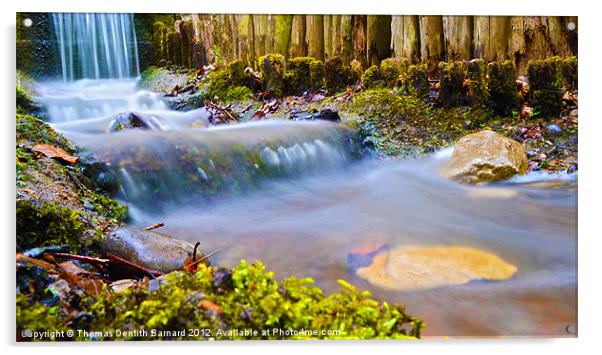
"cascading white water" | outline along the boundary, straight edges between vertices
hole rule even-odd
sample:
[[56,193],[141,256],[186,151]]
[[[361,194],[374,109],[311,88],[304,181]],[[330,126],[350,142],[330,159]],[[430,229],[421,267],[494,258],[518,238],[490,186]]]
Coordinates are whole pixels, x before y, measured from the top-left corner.
[[127,78],[139,75],[139,69],[136,37],[133,24],[133,14],[76,13],[53,13],[52,18],[53,26],[59,49],[63,81],[73,81],[77,79]]

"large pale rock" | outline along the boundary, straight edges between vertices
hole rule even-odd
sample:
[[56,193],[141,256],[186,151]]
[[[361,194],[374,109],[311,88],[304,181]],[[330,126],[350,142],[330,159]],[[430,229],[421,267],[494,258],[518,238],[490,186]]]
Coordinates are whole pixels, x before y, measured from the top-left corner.
[[517,268],[491,253],[467,247],[452,246],[420,247],[404,246],[382,252],[375,257],[371,265],[357,269],[357,275],[377,286],[388,289],[407,291],[432,288],[449,285],[460,285],[475,280],[503,280],[509,278],[516,272]]
[[495,132],[486,130],[471,134],[462,138],[455,147],[450,160],[443,168],[442,174],[447,177],[466,184],[472,184],[507,179],[517,174],[525,174],[528,168],[528,163],[527,156],[521,144],[514,140],[503,136]]
[[186,242],[161,233],[128,227],[121,227],[108,235],[101,245],[102,250],[147,268],[163,272],[169,272],[178,269],[182,267],[187,257],[192,254],[194,248],[191,244]]

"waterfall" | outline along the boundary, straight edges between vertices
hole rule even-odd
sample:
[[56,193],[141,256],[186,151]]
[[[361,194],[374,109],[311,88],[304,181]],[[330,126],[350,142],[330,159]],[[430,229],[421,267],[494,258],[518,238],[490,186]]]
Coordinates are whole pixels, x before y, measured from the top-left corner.
[[53,13],[52,18],[53,28],[57,39],[62,71],[63,81],[73,81],[77,79],[128,78],[139,74],[139,69],[136,38],[132,14],[71,13]]

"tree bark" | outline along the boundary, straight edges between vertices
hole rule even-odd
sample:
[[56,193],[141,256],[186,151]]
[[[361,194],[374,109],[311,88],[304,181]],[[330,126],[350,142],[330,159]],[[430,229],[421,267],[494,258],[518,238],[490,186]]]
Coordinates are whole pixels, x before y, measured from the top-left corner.
[[375,15],[373,16],[367,16],[367,53],[370,65],[379,65],[382,60],[391,56],[390,46],[391,40],[391,15]]
[[420,33],[419,16],[392,16],[391,30],[392,34],[391,43],[392,55],[396,57],[401,57],[409,59],[413,63],[418,63],[420,60]]
[[420,32],[421,54],[421,58],[422,62],[428,64],[430,69],[437,67],[438,62],[444,59],[443,35],[442,20],[442,16],[420,16]]
[[308,55],[315,58],[324,61],[324,26],[323,15],[306,15],[306,38],[308,50]]
[[362,66],[362,69],[366,69],[368,65],[367,50],[367,16],[361,15],[354,15],[353,18],[353,59],[358,60]]
[[445,56],[448,61],[462,60],[466,60],[470,59],[472,53],[471,49],[473,33],[473,20],[472,16],[443,16],[443,25],[445,48]]
[[291,31],[291,40],[289,54],[290,58],[306,56],[307,55],[306,32],[306,15],[294,15],[292,20]]

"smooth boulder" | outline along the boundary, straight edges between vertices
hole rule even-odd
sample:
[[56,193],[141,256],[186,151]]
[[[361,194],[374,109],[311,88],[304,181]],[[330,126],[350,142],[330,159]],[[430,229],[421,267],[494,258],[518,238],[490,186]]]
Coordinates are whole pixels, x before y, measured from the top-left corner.
[[190,243],[183,241],[162,233],[129,227],[121,227],[110,233],[102,243],[101,248],[104,252],[113,254],[117,256],[152,270],[167,272],[182,268],[187,257],[192,254],[194,248]]
[[443,168],[443,175],[459,182],[469,184],[475,184],[483,182],[489,182],[511,178],[513,175],[526,173],[528,169],[528,160],[524,149],[520,143],[512,139],[503,136],[493,131],[485,130],[465,136],[456,145],[449,161]]

